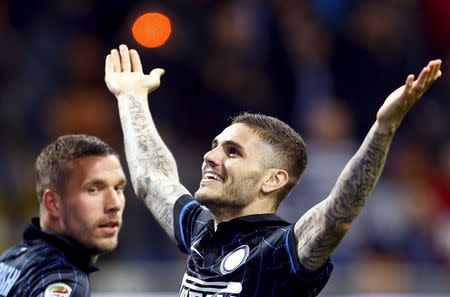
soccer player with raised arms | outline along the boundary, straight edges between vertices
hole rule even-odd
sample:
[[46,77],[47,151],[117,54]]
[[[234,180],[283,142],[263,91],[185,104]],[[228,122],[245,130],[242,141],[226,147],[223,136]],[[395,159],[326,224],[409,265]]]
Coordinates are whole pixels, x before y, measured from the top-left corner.
[[430,61],[421,71],[416,80],[412,74],[407,76],[405,84],[390,94],[376,114],[375,121],[359,149],[345,167],[329,195],[299,218],[295,224],[289,224],[275,214],[278,206],[297,183],[305,169],[307,157],[304,142],[297,132],[278,119],[264,115],[244,113],[232,119],[232,123],[213,139],[211,149],[203,156],[202,177],[199,187],[193,197],[179,181],[176,162],[158,133],[149,110],[147,95],[159,87],[163,69],[154,69],[148,75],[144,74],[138,53],[122,45],[106,57],[105,80],[109,89],[117,98],[124,138],[125,148],[135,194],[142,199],[171,238],[188,257],[186,269],[179,296],[275,296],[316,296],[326,284],[332,271],[330,256],[358,215],[381,174],[392,139],[406,114],[435,80],[441,76],[441,60]]

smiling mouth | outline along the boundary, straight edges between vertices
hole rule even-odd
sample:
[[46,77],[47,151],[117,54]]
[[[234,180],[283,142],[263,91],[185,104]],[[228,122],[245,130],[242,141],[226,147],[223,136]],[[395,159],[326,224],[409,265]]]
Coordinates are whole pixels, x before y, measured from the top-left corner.
[[210,172],[206,172],[203,177],[202,181],[214,181],[223,182],[224,180],[225,179],[221,176],[217,174]]

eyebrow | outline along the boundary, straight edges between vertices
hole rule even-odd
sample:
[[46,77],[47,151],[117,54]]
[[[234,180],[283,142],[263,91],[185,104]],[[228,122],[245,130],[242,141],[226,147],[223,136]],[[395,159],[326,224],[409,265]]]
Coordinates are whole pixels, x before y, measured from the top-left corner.
[[[230,140],[226,140],[221,143],[222,147],[224,145],[232,146],[242,151],[244,150],[244,147],[240,144],[234,141]],[[219,142],[216,137],[212,142],[212,145],[220,143]]]
[[[97,186],[104,185],[108,184],[104,181],[106,180],[98,179],[91,179],[93,180],[89,180],[83,184],[86,186],[90,186],[94,185]],[[121,179],[114,185],[126,186],[127,182],[126,179]]]

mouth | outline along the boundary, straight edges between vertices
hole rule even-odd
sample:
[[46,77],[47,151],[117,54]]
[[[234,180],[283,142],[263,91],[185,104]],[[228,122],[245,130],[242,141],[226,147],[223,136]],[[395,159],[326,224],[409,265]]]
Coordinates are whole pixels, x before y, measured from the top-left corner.
[[108,221],[108,222],[101,224],[98,226],[102,232],[108,235],[114,235],[118,233],[120,227],[120,223],[117,221]]
[[210,171],[205,171],[204,176],[203,174],[202,182],[219,182],[223,183],[224,181],[224,177],[214,172]]

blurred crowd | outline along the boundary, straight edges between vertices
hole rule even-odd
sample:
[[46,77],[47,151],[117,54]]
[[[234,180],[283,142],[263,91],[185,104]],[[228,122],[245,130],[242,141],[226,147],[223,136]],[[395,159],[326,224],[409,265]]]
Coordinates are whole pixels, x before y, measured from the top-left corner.
[[[450,2],[446,0],[249,0],[144,1],[68,0],[1,0],[0,5],[0,186],[0,251],[21,239],[21,229],[38,210],[33,171],[35,157],[45,144],[62,134],[83,133],[99,136],[108,142],[123,155],[122,133],[115,100],[104,85],[104,59],[110,49],[124,43],[139,51],[146,71],[159,66],[167,70],[160,89],[150,96],[150,106],[160,133],[177,159],[182,182],[193,192],[198,188],[202,158],[212,140],[229,122],[229,117],[242,111],[259,112],[275,116],[291,124],[306,139],[309,157],[306,173],[295,190],[281,206],[280,215],[293,222],[312,206],[327,196],[340,172],[356,150],[375,119],[377,109],[389,93],[404,83],[408,73],[417,74],[431,58],[443,59],[443,76],[425,95],[404,121],[395,139],[383,174],[366,207],[332,258],[339,265],[353,265],[358,275],[377,274],[388,281],[393,277],[378,265],[399,266],[406,263],[421,267],[440,264],[450,274],[450,58]],[[181,261],[179,253],[129,188],[120,248],[103,261]],[[152,11],[162,12],[172,20],[173,33],[166,45],[155,49],[142,48],[132,39],[130,27],[139,15]]]

